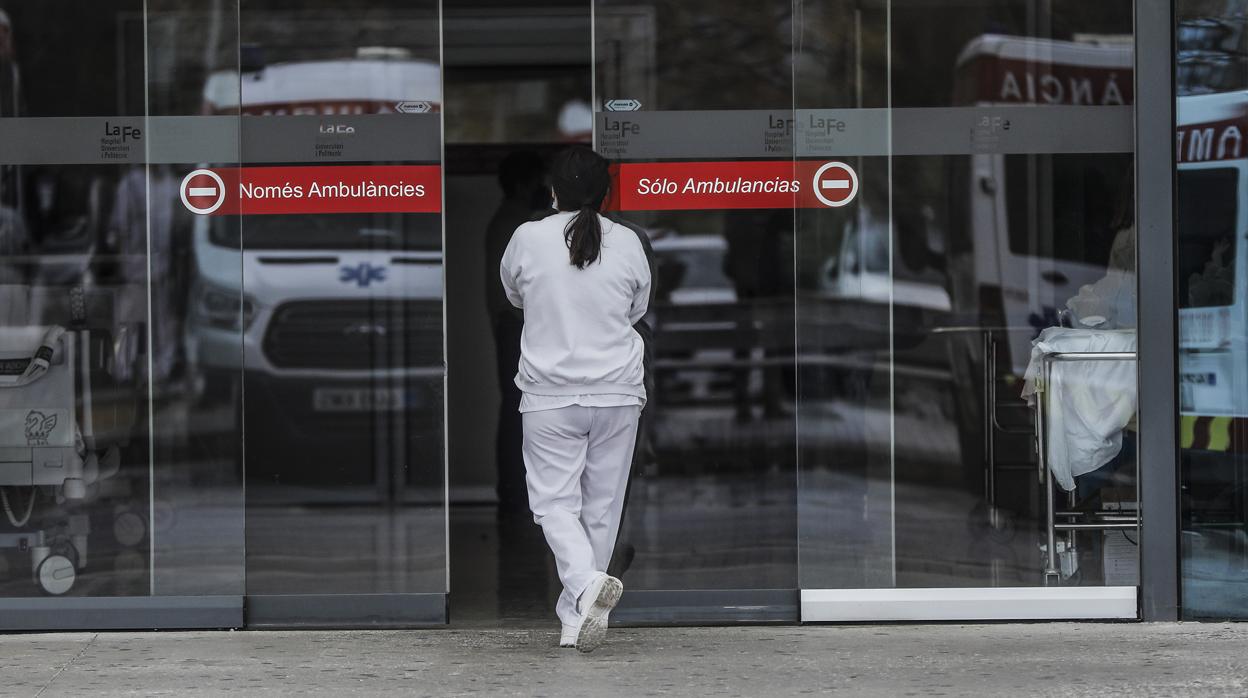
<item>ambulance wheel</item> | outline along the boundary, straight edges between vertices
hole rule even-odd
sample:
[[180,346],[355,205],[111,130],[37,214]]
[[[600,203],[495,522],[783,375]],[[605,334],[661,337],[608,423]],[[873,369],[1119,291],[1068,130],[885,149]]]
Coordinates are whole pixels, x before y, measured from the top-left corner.
[[72,561],[66,556],[59,554],[52,554],[43,560],[36,572],[37,581],[44,592],[49,595],[56,596],[63,595],[71,589],[76,580],[76,570]]

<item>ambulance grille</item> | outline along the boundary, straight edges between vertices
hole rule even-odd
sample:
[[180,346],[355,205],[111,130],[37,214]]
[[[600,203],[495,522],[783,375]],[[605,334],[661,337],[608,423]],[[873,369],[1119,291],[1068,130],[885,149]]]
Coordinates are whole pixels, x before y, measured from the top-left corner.
[[292,369],[381,370],[396,368],[435,367],[442,365],[442,304],[438,301],[367,300],[363,301],[304,301],[288,303],[277,307],[263,341],[264,354],[275,367]]

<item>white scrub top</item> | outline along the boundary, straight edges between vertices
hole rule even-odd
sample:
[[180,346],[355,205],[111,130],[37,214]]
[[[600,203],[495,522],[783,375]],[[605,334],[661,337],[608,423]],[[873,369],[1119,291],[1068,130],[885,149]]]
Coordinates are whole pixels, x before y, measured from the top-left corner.
[[558,409],[574,405],[585,407],[605,407],[644,406],[645,400],[637,396],[622,394],[595,394],[570,396],[541,395],[524,392],[522,397],[519,409],[521,413]]

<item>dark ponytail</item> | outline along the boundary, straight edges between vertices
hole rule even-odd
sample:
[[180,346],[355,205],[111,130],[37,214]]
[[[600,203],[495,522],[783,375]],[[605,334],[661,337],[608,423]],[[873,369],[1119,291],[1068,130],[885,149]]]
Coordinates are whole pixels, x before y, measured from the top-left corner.
[[557,154],[552,162],[551,178],[558,209],[567,212],[576,211],[575,215],[565,228],[564,237],[569,250],[570,262],[580,270],[599,259],[602,246],[602,231],[598,213],[607,195],[610,184],[609,166],[606,160],[588,148],[581,146],[572,146]]

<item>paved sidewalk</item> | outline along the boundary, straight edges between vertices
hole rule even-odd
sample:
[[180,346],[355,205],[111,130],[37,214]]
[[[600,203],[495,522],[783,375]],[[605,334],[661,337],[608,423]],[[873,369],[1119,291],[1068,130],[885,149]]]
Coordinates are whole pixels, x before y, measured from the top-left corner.
[[590,656],[557,649],[554,630],[306,631],[0,635],[0,694],[22,696],[159,694],[204,695],[231,692],[248,695],[310,694],[509,695],[691,695],[772,696],[825,693],[856,696],[949,695],[1050,695],[1077,696],[1248,695],[1248,624],[1016,624],[1006,625],[850,626],[646,629],[612,629],[607,646]]

